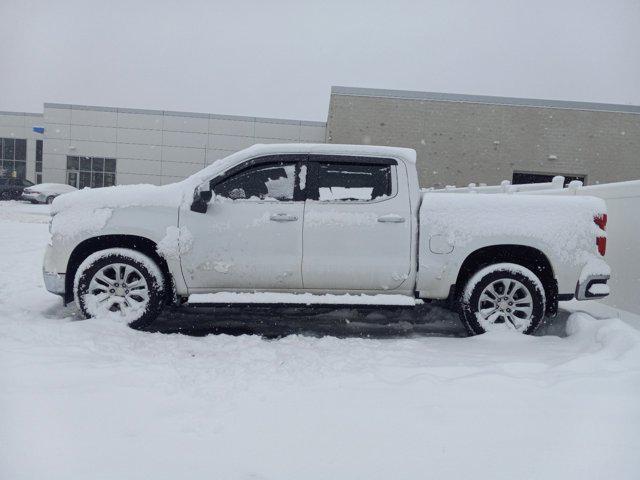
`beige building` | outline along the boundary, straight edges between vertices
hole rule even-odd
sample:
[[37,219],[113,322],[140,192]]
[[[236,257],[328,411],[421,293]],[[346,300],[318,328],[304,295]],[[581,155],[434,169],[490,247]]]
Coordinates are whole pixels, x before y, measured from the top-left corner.
[[616,105],[339,87],[332,87],[327,122],[234,116],[212,114],[44,103],[43,113],[0,112],[0,175],[21,177],[36,182],[69,183],[77,187],[143,183],[164,184],[180,180],[218,159],[256,143],[319,142],[390,145],[414,148],[418,153],[418,168],[422,186],[466,185],[471,182],[493,184],[505,179],[520,183],[545,181],[558,173],[591,184],[640,178],[640,106]]
[[471,182],[494,184],[506,179],[521,183],[548,180],[555,174],[583,180],[591,184],[640,178],[640,107],[635,106],[461,95],[339,87],[332,87],[327,129],[327,142],[388,145],[414,148],[417,152],[421,186],[466,185]]

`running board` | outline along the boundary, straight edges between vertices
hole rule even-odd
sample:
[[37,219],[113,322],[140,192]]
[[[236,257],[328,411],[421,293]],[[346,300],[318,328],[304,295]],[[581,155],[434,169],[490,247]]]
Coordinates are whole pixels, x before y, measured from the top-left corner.
[[299,294],[291,293],[260,292],[250,293],[225,292],[207,294],[193,294],[189,296],[187,304],[195,306],[200,305],[225,304],[254,304],[303,305],[364,306],[415,306],[423,303],[422,300],[404,295],[392,294],[367,295],[363,294],[354,295],[350,294],[339,295],[331,294],[319,294],[303,293]]

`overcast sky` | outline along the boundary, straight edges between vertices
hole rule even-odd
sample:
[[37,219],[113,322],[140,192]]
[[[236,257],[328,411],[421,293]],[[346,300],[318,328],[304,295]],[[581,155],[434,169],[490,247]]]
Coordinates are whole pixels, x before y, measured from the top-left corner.
[[326,120],[330,87],[334,85],[631,104],[640,105],[640,0],[565,1],[561,0],[509,1],[302,0],[118,1],[52,1],[0,0],[0,110],[41,112],[43,102],[56,102],[318,120]]

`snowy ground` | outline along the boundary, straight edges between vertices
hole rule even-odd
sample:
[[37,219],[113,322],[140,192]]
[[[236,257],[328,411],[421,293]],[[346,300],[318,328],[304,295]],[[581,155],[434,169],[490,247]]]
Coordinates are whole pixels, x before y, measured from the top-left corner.
[[[59,299],[45,292],[40,274],[42,253],[47,240],[47,207],[0,201],[0,479],[216,478],[277,479],[342,478],[633,479],[640,478],[640,335],[636,317],[597,319],[584,313],[563,313],[533,337],[498,332],[468,339],[454,317],[436,307],[424,306],[427,319],[417,320],[402,310],[348,311],[296,309],[275,310],[213,309],[166,315],[147,333],[104,321],[80,321],[73,307],[63,308]],[[195,336],[166,333],[183,329],[192,333],[259,333],[264,335],[218,335]],[[566,308],[584,308],[584,303],[574,303]]]

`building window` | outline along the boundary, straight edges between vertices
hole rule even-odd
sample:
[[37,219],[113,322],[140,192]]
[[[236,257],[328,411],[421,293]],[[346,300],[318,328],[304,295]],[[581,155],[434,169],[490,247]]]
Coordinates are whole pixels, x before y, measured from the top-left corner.
[[96,188],[111,186],[116,185],[116,159],[112,158],[67,156],[67,183],[70,185],[80,189],[87,187]]
[[36,151],[35,160],[36,184],[42,183],[42,170],[43,148],[43,140],[36,140]]
[[525,172],[514,172],[512,184],[546,183],[551,182],[554,176],[564,176],[565,179],[564,184],[565,188],[571,181],[578,180],[584,184],[586,184],[586,175],[564,174],[549,174]]
[[26,139],[0,138],[0,176],[25,179],[26,175]]

